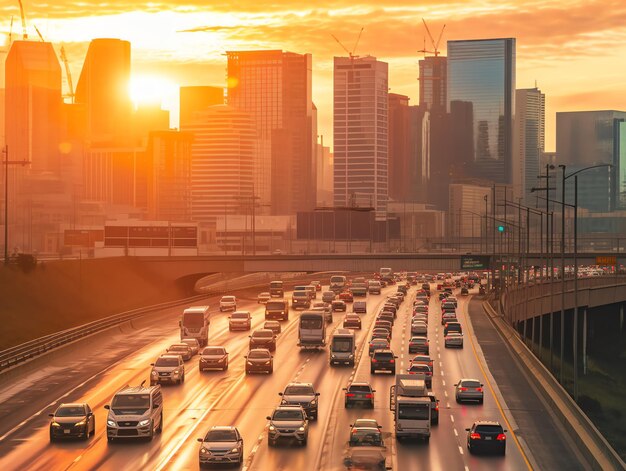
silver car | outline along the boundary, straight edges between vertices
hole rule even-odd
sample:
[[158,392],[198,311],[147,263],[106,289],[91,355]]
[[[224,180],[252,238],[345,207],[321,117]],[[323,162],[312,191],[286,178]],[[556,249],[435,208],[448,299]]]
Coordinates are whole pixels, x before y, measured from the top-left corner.
[[308,439],[308,422],[307,415],[304,410],[300,405],[282,405],[275,408],[272,416],[267,416],[267,420],[270,421],[268,433],[268,442],[270,446],[274,446],[279,439],[295,439],[302,445],[306,446]]
[[199,352],[200,345],[197,339],[195,338],[183,338],[182,340],[181,338],[181,343],[185,343],[185,344],[189,345],[192,351],[192,355],[197,355]]
[[176,384],[181,384],[185,378],[185,372],[184,363],[180,355],[169,354],[165,354],[157,358],[156,362],[151,364],[152,368],[150,379],[150,385],[153,385],[166,382],[170,382]]
[[243,439],[237,428],[232,426],[213,426],[207,433],[204,438],[197,439],[201,444],[199,451],[199,463],[201,468],[204,465],[213,463],[222,464],[227,464],[235,463],[240,465],[244,462]]
[[456,402],[460,403],[467,400],[476,401],[480,404],[482,404],[484,399],[483,388],[483,384],[479,380],[473,379],[462,379],[457,383],[455,385],[455,392]]
[[411,327],[411,334],[414,335],[426,335],[428,330],[427,325],[425,322],[421,321],[417,320],[419,321],[413,321]]
[[463,348],[463,335],[457,332],[450,332],[445,336],[444,343],[445,348],[449,348],[454,347]]

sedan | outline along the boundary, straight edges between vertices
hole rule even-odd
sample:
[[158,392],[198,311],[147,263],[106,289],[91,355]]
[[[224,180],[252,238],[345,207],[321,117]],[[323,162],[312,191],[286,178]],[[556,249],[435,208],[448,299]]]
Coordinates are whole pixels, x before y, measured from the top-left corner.
[[353,294],[349,291],[345,291],[339,294],[339,299],[347,303],[352,302],[353,302]]
[[408,349],[410,353],[423,353],[427,355],[429,354],[429,343],[427,338],[423,336],[414,336],[410,338]]
[[257,302],[260,304],[266,304],[271,298],[271,296],[269,292],[261,292],[257,297]]
[[410,364],[425,364],[429,366],[434,373],[434,362],[429,355],[428,355],[419,354],[414,356],[414,357],[410,359]]
[[454,347],[463,348],[463,335],[457,332],[449,332],[444,338],[444,344],[445,348],[450,348]]
[[179,344],[174,344],[169,347],[166,351],[171,354],[177,354],[182,357],[184,361],[188,361],[192,358],[193,354],[192,348],[186,343],[181,343]]
[[414,335],[426,335],[428,330],[428,327],[426,323],[422,321],[418,320],[413,320],[411,326],[411,334]]
[[361,329],[362,325],[360,317],[356,314],[352,313],[350,313],[345,316],[343,323],[343,328]]
[[474,423],[470,428],[466,428],[467,434],[467,448],[470,454],[483,451],[486,452],[495,452],[501,455],[505,455],[506,451],[506,434],[507,430],[502,427],[499,422],[482,420]]
[[246,359],[245,370],[245,374],[264,372],[269,374],[273,373],[273,358],[269,350],[264,348],[260,348],[256,349],[251,349],[247,355],[243,357]]
[[457,322],[456,314],[452,312],[444,312],[442,315],[441,321],[441,325],[444,325],[448,322]]
[[374,409],[374,395],[375,391],[369,383],[365,382],[353,382],[346,388],[342,388],[345,392],[345,406],[347,409],[350,405],[361,404],[366,404],[369,408]]
[[199,353],[200,345],[197,339],[193,338],[183,338],[180,343],[184,343],[190,346],[192,350],[192,355],[195,355]]
[[277,321],[266,321],[263,326],[263,329],[267,329],[272,331],[275,335],[281,333],[281,324]]
[[407,370],[408,374],[420,374],[424,375],[425,382],[427,388],[432,388],[432,371],[430,367],[426,364],[418,363],[412,363]]
[[251,315],[249,311],[235,311],[229,318],[229,331],[240,330],[246,331],[251,329]]
[[381,339],[387,340],[388,342],[391,340],[391,336],[390,331],[384,328],[376,328],[372,331],[372,334],[371,338],[374,339],[376,338]]
[[213,426],[207,433],[204,438],[197,438],[201,444],[199,452],[199,461],[200,467],[207,464],[216,463],[222,464],[229,463],[235,463],[241,465],[244,459],[243,439],[236,427],[228,426]]
[[273,352],[276,348],[276,336],[271,330],[267,329],[257,329],[250,337],[249,346],[250,350],[257,348],[266,348]]
[[346,303],[342,300],[338,299],[340,300],[333,300],[331,304],[333,312],[341,311],[344,312],[347,310]]
[[375,338],[370,341],[369,346],[369,355],[371,356],[375,350],[382,349],[386,349],[390,348],[390,344],[388,340],[381,338]]
[[51,421],[49,431],[50,442],[63,438],[77,437],[87,440],[90,435],[95,435],[95,417],[90,407],[87,403],[72,403],[70,404],[61,404],[54,413],[49,414]]
[[369,419],[358,419],[355,423],[350,425],[351,427],[349,441],[349,446],[352,447],[360,446],[375,447],[382,447],[384,444],[382,434],[380,427],[375,420]]
[[224,346],[208,346],[203,349],[199,361],[199,370],[200,372],[211,369],[219,369],[224,371],[228,370],[228,364],[229,360],[228,353]]
[[455,394],[456,402],[460,403],[467,400],[476,401],[480,404],[484,402],[483,384],[479,381],[475,379],[462,379],[457,383],[455,385]]

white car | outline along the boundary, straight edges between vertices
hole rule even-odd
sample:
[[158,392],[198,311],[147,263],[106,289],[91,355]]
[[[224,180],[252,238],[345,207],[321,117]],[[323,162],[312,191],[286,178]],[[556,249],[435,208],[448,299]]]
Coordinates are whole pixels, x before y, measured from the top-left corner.
[[199,352],[200,345],[197,339],[193,338],[183,338],[182,340],[181,338],[181,343],[184,343],[190,346],[192,351],[192,355],[197,355]]
[[231,295],[226,295],[228,296],[223,296],[220,300],[219,306],[220,312],[227,311],[236,311],[237,309],[237,302],[236,297]]
[[263,292],[259,294],[257,298],[257,302],[260,304],[266,304],[271,298],[271,296],[269,292]]
[[463,334],[456,332],[450,332],[445,336],[444,343],[445,348],[458,347],[463,349]]

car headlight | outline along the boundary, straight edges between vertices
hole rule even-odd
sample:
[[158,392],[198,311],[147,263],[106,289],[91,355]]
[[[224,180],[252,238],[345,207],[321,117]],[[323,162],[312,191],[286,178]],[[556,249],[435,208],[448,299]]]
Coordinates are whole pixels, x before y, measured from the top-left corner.
[[315,399],[311,400],[310,404],[312,405],[316,405],[317,403],[317,398],[313,398]]
[[151,373],[152,376],[157,376],[158,374],[157,372],[153,370]]
[[139,421],[138,426],[141,427],[149,425],[150,421],[150,419],[146,419],[146,420]]
[[75,426],[79,426],[77,427],[84,426],[86,423],[86,419],[84,419],[75,424]]
[[115,421],[108,419],[107,422],[107,426],[113,427],[117,426],[116,425]]
[[265,365],[269,365],[270,363],[269,359],[268,361],[265,362]]
[[275,427],[272,425],[270,425],[269,428],[270,431],[275,431]]
[[246,363],[250,366],[253,366],[253,363],[249,361]]
[[200,453],[205,454],[209,453],[209,450],[202,446],[200,449]]
[[334,354],[331,354],[331,359],[335,359],[336,358]]
[[180,371],[177,369],[173,371],[173,374],[179,374]]
[[60,427],[60,424],[55,421],[54,421],[51,423],[52,427]]
[[235,448],[231,449],[230,453],[231,451],[231,453],[235,453],[239,452],[239,450],[236,446]]
[[349,359],[353,359],[354,357],[353,353],[352,355],[351,353],[349,356]]
[[302,426],[297,429],[301,432],[304,432],[305,430],[306,429]]
[[287,400],[283,399],[281,401],[281,405],[287,404],[288,403]]

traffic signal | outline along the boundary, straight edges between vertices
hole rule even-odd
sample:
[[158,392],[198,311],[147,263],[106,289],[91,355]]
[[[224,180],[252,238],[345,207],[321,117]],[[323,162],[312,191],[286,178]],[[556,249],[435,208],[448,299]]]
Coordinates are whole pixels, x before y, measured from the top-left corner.
[[502,232],[501,233],[505,231],[505,226],[503,225],[498,225],[497,228],[498,232]]

